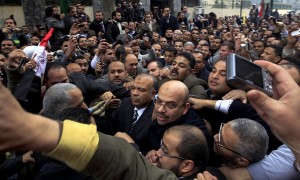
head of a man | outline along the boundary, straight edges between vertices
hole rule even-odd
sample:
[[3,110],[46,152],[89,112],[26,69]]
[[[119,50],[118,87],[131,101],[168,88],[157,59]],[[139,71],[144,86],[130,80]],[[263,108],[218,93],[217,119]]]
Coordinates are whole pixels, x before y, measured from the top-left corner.
[[183,50],[183,42],[181,41],[175,41],[174,44],[175,49],[176,47],[177,52],[182,52]]
[[160,37],[159,40],[159,45],[160,45],[163,50],[167,44],[167,39],[164,37]]
[[116,57],[114,49],[108,48],[105,52],[101,58],[101,61],[106,64],[110,64],[112,61],[116,60]]
[[200,34],[200,36],[199,36],[201,40],[208,39],[209,33],[208,35],[208,30],[206,29],[201,29]]
[[227,76],[226,67],[226,61],[224,60],[218,60],[214,65],[212,70],[209,75],[208,82],[209,89],[210,89],[213,95],[221,96],[225,94],[231,90],[231,88],[227,85],[226,80],[226,74]]
[[153,76],[157,79],[159,79],[161,70],[163,67],[162,63],[159,61],[150,61],[147,66],[148,73]]
[[112,14],[112,19],[118,22],[121,22],[121,13],[117,11],[113,11]]
[[61,111],[67,108],[83,108],[87,109],[87,107],[83,100],[84,100],[82,93],[79,88],[78,89],[75,85],[68,83],[58,83],[49,88],[46,93],[43,99],[43,108],[42,112],[44,116],[54,119],[58,119],[58,117]]
[[152,75],[146,74],[140,74],[135,78],[131,87],[131,96],[132,104],[138,109],[146,107],[152,102],[156,93],[156,89],[155,91],[157,84],[156,80]]
[[174,126],[165,131],[164,135],[161,141],[161,145],[160,149],[155,153],[159,156],[157,166],[163,169],[167,169],[171,171],[178,177],[191,176],[203,171],[205,167],[204,163],[205,164],[208,160],[209,152],[207,143],[204,135],[200,129],[194,126],[188,125],[182,125],[178,126]]
[[80,66],[82,74],[85,75],[87,74],[89,66],[88,60],[83,56],[78,56],[71,62],[78,64]]
[[209,44],[203,44],[201,47],[200,51],[201,51],[204,57],[203,56],[204,59],[208,58],[211,54],[210,48]]
[[1,51],[6,55],[7,55],[15,49],[16,49],[15,42],[13,40],[9,39],[6,39],[2,41],[1,44]]
[[222,43],[222,39],[218,38],[215,38],[213,42],[211,44],[211,49],[215,52],[220,49]]
[[191,38],[193,41],[197,41],[199,38],[199,29],[198,28],[194,28],[193,30],[192,28],[191,37]]
[[155,53],[156,57],[160,57],[161,56],[162,48],[160,44],[153,44],[152,47]]
[[126,58],[125,59],[125,66],[127,73],[131,76],[136,76],[137,74],[137,69],[138,61],[137,57],[133,54],[127,54]]
[[263,53],[265,46],[265,45],[264,41],[260,40],[255,40],[253,43],[253,51],[259,56]]
[[198,73],[202,71],[205,65],[204,59],[202,53],[199,51],[195,51],[191,54],[194,56],[195,60],[194,73]]
[[175,47],[173,46],[166,46],[166,48],[164,50],[164,57],[166,64],[171,65],[172,61],[174,60],[177,53],[177,51]]
[[269,139],[268,135],[264,127],[257,122],[249,119],[244,118],[240,118],[231,121],[225,124],[223,122],[220,127],[219,133],[214,136],[214,140],[215,142],[214,147],[214,151],[224,160],[226,164],[232,167],[245,167],[252,163],[259,161],[264,158],[266,154],[268,149]]
[[109,64],[108,69],[108,77],[109,81],[115,83],[113,84],[119,85],[123,83],[125,81],[127,73],[125,67],[125,66],[122,62],[118,61],[113,61],[113,62]]
[[56,84],[61,83],[67,83],[69,82],[69,78],[67,72],[67,70],[64,64],[59,62],[53,62],[48,64],[47,65],[45,70],[44,79],[45,85],[47,89]]
[[190,41],[189,41],[185,43],[183,48],[183,52],[193,53],[192,52],[194,51],[195,47],[195,45]]
[[183,41],[185,41],[186,42],[191,40],[191,32],[189,31],[185,31],[183,34]]
[[179,53],[172,62],[170,69],[171,77],[172,80],[175,80],[184,81],[189,74],[192,73],[193,69],[195,65],[195,59],[190,53],[186,52],[181,52],[183,53]]
[[169,7],[167,6],[166,5],[163,9],[163,14],[166,18],[167,17],[170,15],[170,11],[171,12]]
[[266,48],[264,48],[263,53],[261,55],[261,59],[277,64],[281,61],[282,57],[283,48],[281,46],[273,44],[266,46]]
[[179,81],[175,81],[173,80],[165,83],[160,87],[157,98],[155,103],[154,114],[154,118],[156,118],[158,124],[160,125],[164,125],[172,123],[176,121],[181,117],[186,114],[190,106],[188,102],[189,95],[189,91],[185,84]]
[[235,52],[235,48],[233,43],[229,42],[226,42],[222,43],[222,44],[219,51],[220,57],[220,58],[224,59],[228,58],[227,57],[230,53],[234,53]]
[[104,16],[102,11],[96,11],[95,14],[95,20],[99,22],[102,22],[104,20]]

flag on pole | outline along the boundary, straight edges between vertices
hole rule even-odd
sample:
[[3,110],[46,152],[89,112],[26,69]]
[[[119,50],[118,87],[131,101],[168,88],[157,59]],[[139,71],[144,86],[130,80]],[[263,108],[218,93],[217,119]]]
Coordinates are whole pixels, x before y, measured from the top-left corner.
[[61,13],[67,13],[67,11],[70,5],[69,2],[69,0],[60,0],[60,7]]
[[246,17],[244,13],[243,18],[243,24],[246,24]]
[[259,17],[263,17],[264,15],[265,6],[264,8],[265,5],[264,0],[262,0],[260,4],[259,11],[258,17],[259,15]]

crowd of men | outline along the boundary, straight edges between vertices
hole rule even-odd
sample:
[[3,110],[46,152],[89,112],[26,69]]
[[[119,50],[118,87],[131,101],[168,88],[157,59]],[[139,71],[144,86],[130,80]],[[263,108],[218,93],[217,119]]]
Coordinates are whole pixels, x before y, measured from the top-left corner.
[[[175,179],[203,179],[203,173],[206,178],[219,179],[300,179],[299,166],[295,158],[296,147],[291,147],[291,142],[280,138],[269,122],[264,121],[267,113],[258,109],[257,104],[250,104],[245,91],[229,86],[226,82],[227,56],[233,52],[253,62],[263,60],[280,66],[285,69],[285,76],[276,82],[282,82],[285,78],[300,86],[300,35],[292,36],[291,32],[300,28],[300,17],[295,14],[258,17],[255,3],[246,22],[238,16],[217,17],[213,12],[193,17],[189,14],[187,6],[183,6],[177,16],[173,16],[169,7],[153,7],[153,11],[145,12],[141,3],[128,4],[121,2],[108,18],[100,11],[95,12],[93,21],[84,11],[84,5],[71,6],[66,14],[60,14],[56,5],[45,9],[44,24],[36,27],[30,31],[28,26],[18,27],[13,17],[6,18],[0,33],[1,49],[0,58],[0,75],[2,96],[6,95],[10,101],[1,103],[13,108],[24,116],[21,123],[14,124],[24,135],[36,140],[35,144],[26,138],[16,139],[13,145],[1,148],[3,150],[17,149],[22,151],[8,151],[0,154],[0,177],[6,179]],[[53,33],[47,44],[45,56],[48,64],[40,77],[35,71],[39,64],[35,54],[41,41],[47,39],[47,32],[53,28]],[[29,116],[23,112],[2,86],[6,86],[23,108],[28,112],[46,117],[43,121],[29,122],[31,127],[21,126]],[[281,98],[284,90],[274,87],[274,98]],[[278,71],[276,66],[269,65],[267,69],[273,75]],[[71,121],[94,125],[79,125]],[[56,120],[51,123],[46,118]],[[32,131],[33,125],[37,129]]]

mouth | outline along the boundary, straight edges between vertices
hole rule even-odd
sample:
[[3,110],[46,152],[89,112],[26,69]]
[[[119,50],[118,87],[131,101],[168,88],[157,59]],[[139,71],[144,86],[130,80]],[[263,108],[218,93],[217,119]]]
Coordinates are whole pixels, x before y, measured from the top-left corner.
[[171,75],[174,76],[178,76],[178,74],[179,74],[177,70],[173,70],[172,72],[171,70]]
[[213,81],[209,81],[209,84],[212,86],[217,86],[219,84],[217,82]]
[[157,121],[158,121],[162,122],[167,120],[169,118],[167,116],[161,113],[158,113],[157,111],[157,116],[156,117]]

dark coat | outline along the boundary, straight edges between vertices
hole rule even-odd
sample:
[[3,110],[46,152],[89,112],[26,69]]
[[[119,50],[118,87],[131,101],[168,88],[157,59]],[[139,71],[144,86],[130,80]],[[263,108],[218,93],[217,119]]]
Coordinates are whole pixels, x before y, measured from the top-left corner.
[[171,28],[174,32],[174,30],[179,29],[179,24],[176,17],[171,15],[170,14],[169,21],[168,23],[167,20],[165,17],[162,17],[160,20],[160,26],[162,30],[162,35],[164,35],[166,30],[166,29]]
[[119,108],[109,114],[110,117],[117,127],[117,131],[124,132],[131,136],[136,144],[138,145],[141,152],[144,153],[148,153],[144,151],[147,146],[148,148],[148,144],[146,142],[148,138],[148,133],[150,126],[152,122],[152,114],[154,107],[154,103],[152,102],[149,104],[135,125],[131,133],[130,131],[131,125],[134,112],[134,105],[133,105],[130,97],[122,100],[122,102]]
[[111,22],[113,23],[108,23],[105,34],[105,36],[107,39],[108,43],[114,43],[117,39],[118,35],[120,35],[120,30],[116,22]]

